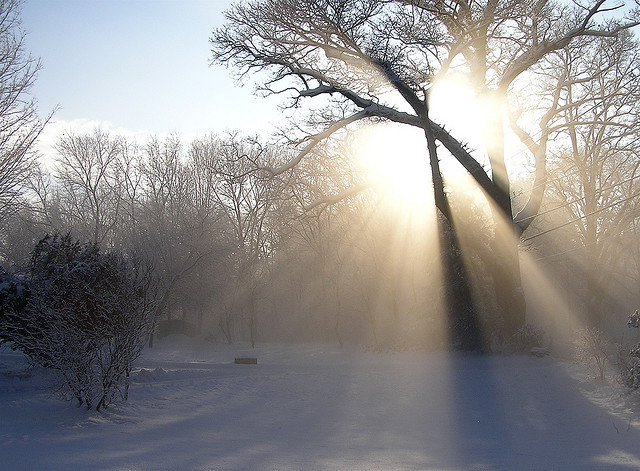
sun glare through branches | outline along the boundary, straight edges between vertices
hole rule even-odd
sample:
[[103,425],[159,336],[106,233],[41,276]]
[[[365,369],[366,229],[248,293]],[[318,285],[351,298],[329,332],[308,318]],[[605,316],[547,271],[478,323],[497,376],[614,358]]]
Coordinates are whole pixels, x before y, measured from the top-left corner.
[[[428,213],[427,207],[434,204],[428,152],[423,130],[400,125],[375,123],[359,129],[350,143],[358,160],[358,167],[366,175],[366,179],[380,191],[384,191],[386,197],[400,204],[403,210],[415,215]],[[479,99],[474,91],[465,82],[458,80],[449,80],[439,82],[433,86],[430,97],[430,118],[452,132],[473,154],[483,156],[487,162],[485,144],[491,145],[491,132],[486,127],[488,113],[487,106],[495,106],[487,99]],[[465,171],[442,146],[438,146],[438,154],[443,174],[450,190],[461,185],[469,185],[469,180],[465,178]]]
[[431,181],[428,162],[428,155],[424,139],[421,130],[409,129],[403,126],[374,124],[363,128],[359,131],[352,144],[356,152],[359,170],[364,174],[364,178],[378,191],[383,191],[385,199],[411,215],[425,217],[428,212],[427,208],[433,205]]

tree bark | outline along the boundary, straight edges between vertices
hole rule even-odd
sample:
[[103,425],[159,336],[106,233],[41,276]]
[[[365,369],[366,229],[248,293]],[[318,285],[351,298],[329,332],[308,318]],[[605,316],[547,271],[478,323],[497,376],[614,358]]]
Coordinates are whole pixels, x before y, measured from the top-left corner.
[[439,229],[442,251],[442,272],[445,294],[445,301],[448,331],[450,343],[456,350],[471,351],[481,353],[487,351],[478,314],[471,291],[470,282],[463,257],[457,233],[451,222],[445,218],[439,218]]
[[590,237],[585,244],[587,248],[586,291],[586,322],[588,326],[600,329],[602,320],[602,310],[604,291],[601,282],[602,277],[597,262],[599,258],[598,248],[595,241],[590,241]]

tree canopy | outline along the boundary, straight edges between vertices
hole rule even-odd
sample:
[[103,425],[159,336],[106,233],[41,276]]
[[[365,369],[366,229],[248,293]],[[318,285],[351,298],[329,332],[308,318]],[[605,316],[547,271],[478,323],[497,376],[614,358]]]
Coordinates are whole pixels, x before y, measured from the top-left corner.
[[[214,63],[232,64],[241,78],[260,71],[257,90],[266,94],[281,94],[287,96],[286,107],[301,107],[306,99],[323,97],[322,105],[310,113],[298,155],[285,165],[270,170],[278,174],[294,166],[322,141],[350,124],[363,120],[386,120],[418,127],[430,132],[463,166],[487,194],[511,218],[509,181],[504,162],[504,144],[501,111],[513,83],[550,53],[562,49],[578,37],[611,36],[638,24],[638,8],[628,11],[624,18],[614,19],[613,14],[621,11],[622,4],[607,1],[565,3],[549,1],[527,2],[516,1],[336,0],[266,0],[237,3],[226,13],[227,25],[214,31],[211,41]],[[428,116],[429,92],[438,81],[455,78],[465,80],[477,94],[493,104],[494,115],[485,124],[493,139],[486,143],[490,172],[486,171],[482,156],[475,155],[441,123],[430,121]],[[436,195],[436,205],[446,213],[442,199]],[[519,223],[520,231],[527,227],[530,218]],[[538,156],[539,165],[544,165],[544,156]]]

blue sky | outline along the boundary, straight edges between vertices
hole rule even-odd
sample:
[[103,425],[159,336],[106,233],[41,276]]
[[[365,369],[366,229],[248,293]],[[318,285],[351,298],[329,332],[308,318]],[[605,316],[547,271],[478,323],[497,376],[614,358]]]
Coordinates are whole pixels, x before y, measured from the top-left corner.
[[223,11],[230,6],[231,0],[26,0],[22,10],[22,25],[27,34],[27,46],[32,55],[41,58],[43,66],[33,91],[43,116],[58,105],[53,124],[43,138],[49,140],[62,129],[100,125],[116,130],[140,135],[178,133],[188,138],[205,133],[239,129],[251,133],[267,130],[277,113],[277,101],[254,97],[251,83],[244,87],[236,86],[227,69],[209,66],[210,50],[208,40],[213,29],[224,24]]

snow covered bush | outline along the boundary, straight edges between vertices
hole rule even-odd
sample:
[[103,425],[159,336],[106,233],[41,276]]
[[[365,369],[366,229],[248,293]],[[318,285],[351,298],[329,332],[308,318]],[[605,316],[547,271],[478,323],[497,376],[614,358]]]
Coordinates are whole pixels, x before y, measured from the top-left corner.
[[621,383],[632,389],[636,389],[640,388],[640,358],[634,356],[622,348],[619,348],[617,362]]
[[[637,389],[640,388],[640,344],[636,344],[628,352],[624,352],[621,348],[618,355],[618,364],[622,381],[627,386],[633,389]],[[640,328],[640,311],[637,310],[628,317],[627,324],[629,328]]]
[[0,266],[0,344],[27,333],[26,328],[27,322],[23,314],[27,305],[30,295],[30,291],[26,281],[17,276],[7,272]]
[[610,343],[598,328],[590,327],[586,327],[578,332],[578,336],[575,343],[575,355],[577,361],[588,366],[595,364],[600,381],[604,381],[605,377],[605,368],[608,358],[611,345]]
[[126,399],[129,375],[134,361],[140,354],[151,325],[154,299],[150,273],[142,263],[116,252],[101,252],[97,244],[75,242],[67,235],[45,236],[33,250],[27,275],[24,280],[14,279],[15,290],[11,280],[0,280],[0,299],[3,303],[0,313],[0,340],[25,353],[35,364],[56,370],[62,378],[63,390],[88,408],[99,410],[107,405],[118,395]]

